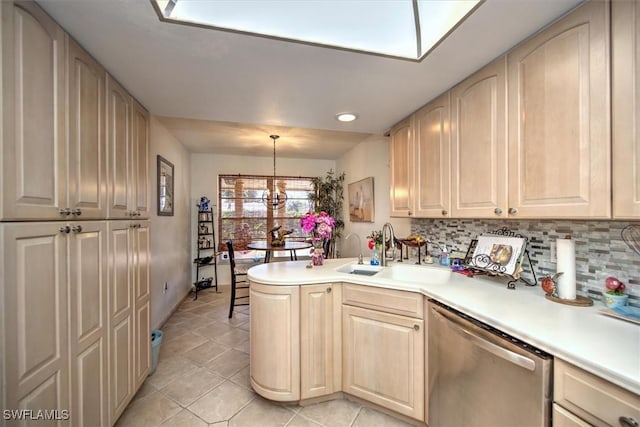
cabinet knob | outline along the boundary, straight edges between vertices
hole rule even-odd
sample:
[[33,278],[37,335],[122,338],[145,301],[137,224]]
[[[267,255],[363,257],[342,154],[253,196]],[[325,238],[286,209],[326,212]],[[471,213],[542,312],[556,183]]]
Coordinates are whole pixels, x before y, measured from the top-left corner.
[[62,226],[59,228],[59,232],[62,233],[66,233],[66,234],[70,233],[70,227],[68,226]]
[[332,288],[331,287],[327,287],[326,290],[327,293],[331,293],[332,292]]
[[411,216],[412,214],[412,213],[410,210],[408,213],[408,216]]
[[419,331],[420,329],[420,325],[418,324],[414,324],[414,327],[413,325],[414,330]]
[[70,214],[76,216],[80,216],[82,212],[81,213],[81,209],[77,208],[79,209],[74,209],[70,210]]
[[73,226],[71,227],[71,231],[75,232],[76,233],[82,232],[82,226],[78,225],[77,226]]
[[71,213],[70,209],[66,208],[62,208],[58,210],[59,214],[63,216],[67,216]]
[[517,214],[518,210],[515,208],[509,208],[508,210],[508,214],[513,215]]
[[441,212],[443,216],[446,216],[448,213],[448,211],[443,209]]
[[621,427],[638,427],[639,425],[637,421],[633,418],[621,416],[618,420]]
[[500,208],[496,208],[495,207],[494,212],[497,215],[501,215],[503,212],[504,211]]

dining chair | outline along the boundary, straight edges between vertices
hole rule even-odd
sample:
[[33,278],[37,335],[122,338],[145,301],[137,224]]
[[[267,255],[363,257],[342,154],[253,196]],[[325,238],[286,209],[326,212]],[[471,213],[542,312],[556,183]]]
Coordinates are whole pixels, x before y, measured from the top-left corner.
[[[238,271],[235,261],[233,244],[230,239],[226,244],[228,251],[231,280],[231,290],[230,299],[229,318],[232,318],[233,312],[235,306],[244,306],[249,305],[249,293],[248,295],[249,283],[247,277],[247,272]],[[247,289],[247,294],[239,296],[237,295],[237,291]]]

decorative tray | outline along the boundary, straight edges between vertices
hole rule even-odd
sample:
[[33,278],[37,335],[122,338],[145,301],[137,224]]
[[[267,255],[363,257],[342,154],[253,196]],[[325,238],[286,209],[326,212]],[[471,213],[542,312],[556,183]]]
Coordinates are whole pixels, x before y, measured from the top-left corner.
[[631,306],[624,306],[620,307],[599,309],[599,313],[631,322],[633,323],[640,324],[640,308],[635,307]]

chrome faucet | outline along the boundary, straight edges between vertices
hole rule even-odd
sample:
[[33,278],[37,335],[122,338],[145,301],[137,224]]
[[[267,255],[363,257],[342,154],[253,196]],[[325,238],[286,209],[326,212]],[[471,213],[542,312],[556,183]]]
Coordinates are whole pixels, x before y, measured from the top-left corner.
[[387,222],[383,225],[382,232],[382,240],[383,240],[381,252],[381,266],[387,266],[387,250],[386,245],[387,239],[386,240],[387,230],[389,230],[391,246],[392,250],[392,255],[391,260],[395,260],[395,241],[396,241],[394,232],[393,228],[391,224]]
[[350,237],[354,236],[358,238],[358,245],[360,253],[359,252],[358,259],[358,264],[363,264],[362,246],[360,237],[358,234],[354,233],[350,233],[345,237],[345,241],[349,239]]

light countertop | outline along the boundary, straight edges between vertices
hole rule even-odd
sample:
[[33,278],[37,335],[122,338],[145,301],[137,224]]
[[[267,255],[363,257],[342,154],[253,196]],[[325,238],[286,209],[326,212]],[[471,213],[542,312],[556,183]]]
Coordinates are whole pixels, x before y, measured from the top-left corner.
[[[547,300],[540,286],[529,287],[519,282],[516,290],[506,289],[506,282],[497,279],[478,276],[471,278],[454,272],[446,283],[429,280],[430,273],[435,269],[448,268],[433,265],[416,267],[415,273],[410,280],[401,282],[375,276],[363,276],[339,272],[337,269],[347,264],[355,264],[357,259],[330,259],[322,266],[307,268],[308,261],[294,261],[270,263],[252,267],[247,274],[251,281],[272,285],[299,285],[338,282],[344,282],[417,292],[439,301],[518,338],[624,388],[640,395],[640,325],[602,315],[598,311],[605,306],[597,300],[592,307],[577,307],[557,303]],[[411,261],[402,265],[413,265]]]

